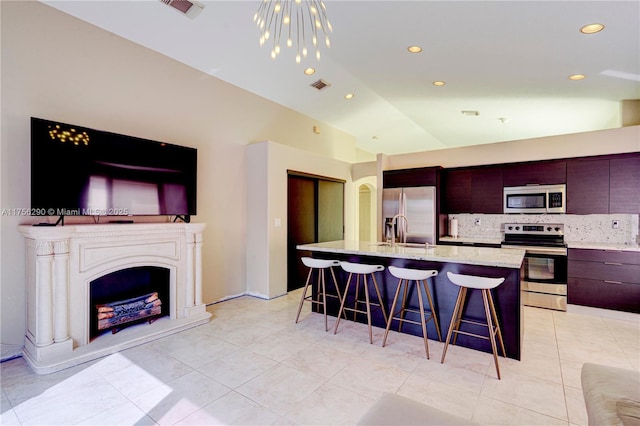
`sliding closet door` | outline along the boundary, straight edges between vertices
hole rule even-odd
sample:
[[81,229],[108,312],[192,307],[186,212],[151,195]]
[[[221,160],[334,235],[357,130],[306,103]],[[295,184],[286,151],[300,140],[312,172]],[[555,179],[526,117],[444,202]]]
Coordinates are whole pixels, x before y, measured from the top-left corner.
[[318,180],[318,229],[317,242],[322,242],[340,240],[344,239],[344,183],[324,180]]
[[287,246],[288,268],[288,276],[287,291],[294,290],[303,286],[306,278],[305,268],[300,259],[303,255],[309,255],[309,253],[301,253],[296,249],[297,245],[316,242],[316,225],[317,221],[316,210],[316,180],[300,176],[288,175],[288,242]]
[[299,258],[310,255],[311,253],[298,250],[297,245],[310,243],[340,240],[344,239],[344,182],[331,180],[320,177],[294,173],[289,173],[288,178],[288,240],[287,249],[288,275],[287,290],[291,291],[304,286],[308,271]]

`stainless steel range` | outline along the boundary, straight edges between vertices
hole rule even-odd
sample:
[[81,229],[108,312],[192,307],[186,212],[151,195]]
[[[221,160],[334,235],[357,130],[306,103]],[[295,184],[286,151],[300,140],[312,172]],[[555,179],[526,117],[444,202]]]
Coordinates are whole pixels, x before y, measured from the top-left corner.
[[526,224],[510,223],[504,225],[504,238],[502,242],[502,248],[516,248],[525,249],[525,254],[521,284],[522,297],[524,305],[557,310],[566,311],[567,307],[567,248],[564,239],[564,226],[560,224]]

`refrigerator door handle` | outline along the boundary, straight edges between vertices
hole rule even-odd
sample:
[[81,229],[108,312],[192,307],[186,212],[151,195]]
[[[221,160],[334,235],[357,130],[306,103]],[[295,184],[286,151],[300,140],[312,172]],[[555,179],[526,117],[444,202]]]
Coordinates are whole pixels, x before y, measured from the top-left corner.
[[397,226],[399,230],[399,242],[406,242],[407,225],[406,214],[406,195],[403,190],[400,196],[401,198],[399,213],[404,216],[397,219]]

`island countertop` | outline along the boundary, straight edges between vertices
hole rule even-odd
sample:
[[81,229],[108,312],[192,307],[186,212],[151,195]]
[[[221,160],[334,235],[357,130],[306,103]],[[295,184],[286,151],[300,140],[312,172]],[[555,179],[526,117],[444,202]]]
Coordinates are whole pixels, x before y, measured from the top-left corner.
[[343,240],[326,242],[298,245],[299,250],[372,256],[441,262],[447,262],[463,264],[511,268],[520,268],[525,254],[525,249],[507,249],[499,248],[439,245],[397,244],[393,246],[387,244],[365,241]]

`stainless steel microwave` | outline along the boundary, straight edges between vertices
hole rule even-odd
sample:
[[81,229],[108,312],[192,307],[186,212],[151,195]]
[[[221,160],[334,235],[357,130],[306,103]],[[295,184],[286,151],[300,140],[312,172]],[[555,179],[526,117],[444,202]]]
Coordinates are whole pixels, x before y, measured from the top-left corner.
[[566,213],[566,185],[562,184],[556,185],[532,185],[513,187],[504,187],[504,213],[535,213],[539,214],[552,213]]

